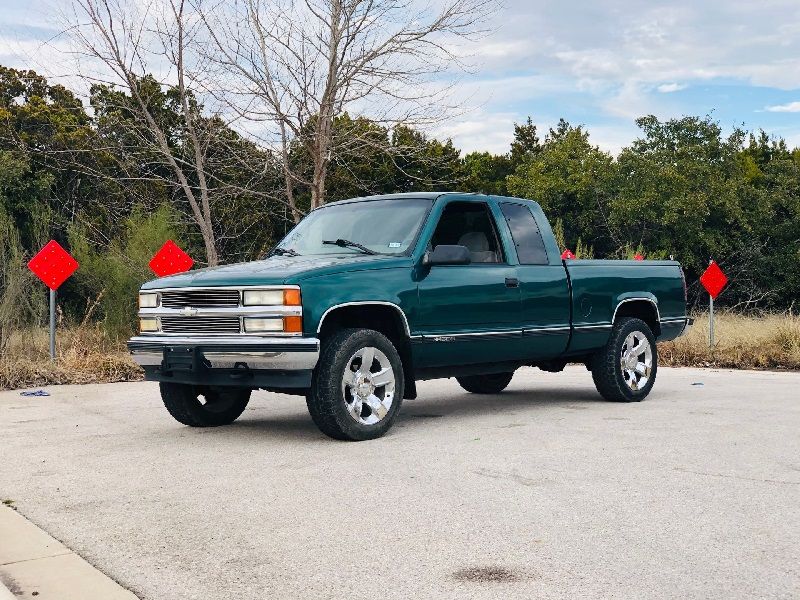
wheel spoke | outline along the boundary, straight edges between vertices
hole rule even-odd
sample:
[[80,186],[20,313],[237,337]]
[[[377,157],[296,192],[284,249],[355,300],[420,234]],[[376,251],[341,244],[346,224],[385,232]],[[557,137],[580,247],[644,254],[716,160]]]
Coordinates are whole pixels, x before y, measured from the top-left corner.
[[352,389],[354,387],[357,375],[357,372],[352,371],[348,368],[349,369],[345,369],[342,380],[344,386],[348,387]]
[[384,418],[388,412],[387,408],[378,397],[374,395],[371,395],[365,400],[375,416],[380,420]]
[[628,372],[629,378],[628,383],[629,385],[634,391],[638,390],[638,381],[637,379],[634,371],[629,370]]
[[644,363],[642,362],[638,362],[635,368],[635,372],[641,375],[646,377],[649,376],[649,372],[650,370],[648,366]]
[[348,409],[352,417],[357,420],[361,420],[362,408],[362,400],[355,394],[353,394],[353,399],[352,403],[348,404]]
[[364,374],[370,372],[375,356],[375,348],[371,347],[367,347],[362,350],[361,355],[362,362],[361,363],[361,370]]
[[371,379],[375,387],[382,387],[390,383],[393,383],[395,379],[393,370],[390,366],[380,370],[379,372],[374,374]]

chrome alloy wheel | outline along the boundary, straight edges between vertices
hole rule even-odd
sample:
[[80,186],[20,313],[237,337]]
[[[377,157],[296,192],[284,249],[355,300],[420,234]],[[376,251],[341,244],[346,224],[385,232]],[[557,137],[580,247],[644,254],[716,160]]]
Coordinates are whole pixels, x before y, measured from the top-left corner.
[[620,358],[620,365],[624,380],[631,390],[637,391],[645,387],[651,376],[653,364],[653,350],[650,343],[645,334],[639,331],[633,331],[626,337],[622,347]]
[[373,347],[366,347],[357,351],[349,360],[343,374],[342,383],[342,391],[348,412],[353,419],[364,425],[373,425],[381,421],[387,414],[391,408],[394,399],[395,387],[395,373],[388,358],[380,349]]

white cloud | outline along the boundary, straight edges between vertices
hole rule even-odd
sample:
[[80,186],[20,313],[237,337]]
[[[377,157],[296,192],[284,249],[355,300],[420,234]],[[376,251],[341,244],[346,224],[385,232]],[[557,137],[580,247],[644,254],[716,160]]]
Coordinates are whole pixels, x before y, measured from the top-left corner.
[[796,101],[780,105],[774,105],[765,107],[765,110],[769,112],[784,113],[793,113],[800,112],[800,101]]
[[657,87],[657,90],[662,93],[671,93],[679,91],[684,89],[687,87],[685,84],[673,83],[669,83],[667,84],[662,84]]
[[[507,10],[497,17],[503,22],[495,35],[519,52],[528,47],[527,54],[515,57],[505,68],[516,71],[522,64],[542,79],[551,77],[572,83],[572,87],[596,98],[596,105],[603,108],[608,115],[619,117],[639,113],[657,113],[670,106],[665,96],[694,84],[718,80],[787,90],[800,88],[800,6],[796,0],[766,0],[757,3],[750,0],[671,0],[668,6],[646,0],[578,0],[568,3],[547,3],[546,8],[532,14],[531,0],[506,0]],[[497,61],[487,60],[491,68],[498,68]],[[514,41],[526,42],[515,46]]]
[[475,151],[486,151],[497,154],[502,154],[508,152],[513,136],[513,126],[515,122],[522,122],[525,118],[513,113],[488,113],[481,109],[477,109],[457,121],[444,124],[429,133],[441,139],[451,138],[457,148],[461,149],[463,154]]

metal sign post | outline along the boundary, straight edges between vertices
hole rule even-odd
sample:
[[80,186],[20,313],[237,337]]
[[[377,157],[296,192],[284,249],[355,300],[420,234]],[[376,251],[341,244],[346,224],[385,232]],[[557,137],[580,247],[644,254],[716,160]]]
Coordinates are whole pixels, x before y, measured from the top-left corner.
[[713,259],[709,261],[709,266],[700,277],[700,282],[709,294],[709,345],[712,350],[715,342],[714,335],[714,300],[728,283],[728,279]]
[[51,240],[44,246],[41,251],[28,262],[29,269],[47,285],[50,291],[49,297],[50,301],[49,308],[49,352],[51,360],[55,361],[56,355],[55,339],[56,327],[56,291],[79,267],[77,261],[55,241]]
[[713,350],[714,344],[714,297],[709,294],[709,312],[710,316],[709,327],[709,345]]
[[49,334],[49,351],[51,360],[54,361],[56,356],[55,349],[56,323],[56,289],[50,289],[49,298],[50,298],[49,315],[49,325],[50,329]]

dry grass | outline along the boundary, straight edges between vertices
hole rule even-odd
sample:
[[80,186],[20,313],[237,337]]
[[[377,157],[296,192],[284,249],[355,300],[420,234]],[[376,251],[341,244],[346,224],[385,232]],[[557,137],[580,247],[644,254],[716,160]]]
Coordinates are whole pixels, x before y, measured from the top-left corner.
[[[58,359],[54,364],[49,360],[47,332],[44,328],[14,334],[4,356],[0,358],[0,389],[17,389],[59,384],[81,384],[141,380],[144,372],[130,359],[123,342],[108,338],[99,327],[90,325],[59,330],[57,349]],[[660,343],[659,352],[660,363],[669,366],[684,366],[757,369],[800,369],[800,317],[791,314],[767,315],[759,318],[723,313],[716,317],[716,344],[713,352],[708,346],[708,315],[698,315],[694,325],[686,335],[673,342]]]
[[109,339],[99,327],[89,325],[59,331],[57,339],[57,360],[54,364],[49,358],[47,329],[31,330],[14,334],[5,353],[0,359],[0,389],[17,389],[59,384],[81,384],[141,380],[144,372],[130,359],[123,342]]
[[713,349],[709,348],[708,328],[708,314],[697,315],[694,325],[687,334],[674,341],[659,344],[659,362],[664,365],[753,369],[800,369],[800,317],[792,314],[772,314],[756,317],[725,313],[715,315],[715,345]]

